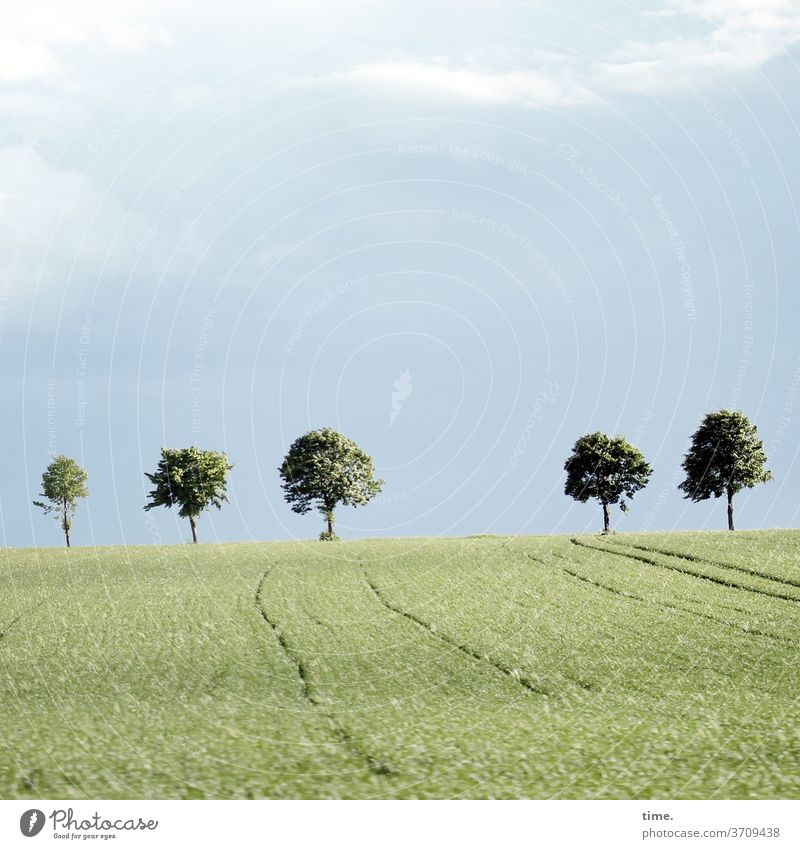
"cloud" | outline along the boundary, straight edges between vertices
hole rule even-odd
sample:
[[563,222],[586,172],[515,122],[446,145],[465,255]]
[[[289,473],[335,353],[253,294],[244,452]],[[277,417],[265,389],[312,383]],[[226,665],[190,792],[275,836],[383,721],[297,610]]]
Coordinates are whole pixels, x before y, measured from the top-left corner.
[[164,26],[136,22],[110,21],[102,24],[102,32],[109,47],[135,55],[143,53],[152,47],[169,47],[172,43],[172,37],[169,31]]
[[325,78],[329,82],[371,86],[381,88],[406,89],[490,104],[520,102],[532,105],[545,105],[580,102],[587,99],[587,92],[575,84],[541,72],[525,71],[488,72],[462,67],[451,67],[438,62],[410,62],[383,62],[360,65],[346,71],[332,74]]
[[[759,0],[758,4],[750,0],[669,0],[667,7],[649,16],[669,20],[670,29],[665,29],[666,37],[655,42],[635,42],[611,54],[605,62],[601,79],[614,86],[629,83],[648,91],[669,89],[679,85],[682,78],[713,72],[724,75],[751,71],[785,52],[788,47],[800,41],[800,11],[795,0]],[[692,35],[682,36],[679,32],[688,26],[692,31]]]
[[405,61],[363,63],[345,70],[294,81],[299,84],[334,84],[410,90],[488,105],[518,103],[528,106],[576,105],[622,92],[652,94],[684,90],[686,77],[706,77],[710,71],[725,75],[752,71],[800,41],[800,6],[793,0],[668,0],[663,8],[642,14],[660,23],[661,35],[649,41],[635,40],[594,59],[580,57],[566,51],[531,54],[531,60],[540,66],[522,70],[501,71],[482,69],[475,61],[409,59]]
[[78,0],[68,5],[58,0],[32,0],[28,3],[13,4],[3,15],[3,32],[0,36],[0,81],[58,81],[68,76],[71,56],[77,48],[82,56],[87,48],[115,53],[138,55],[152,48],[171,46],[171,32],[145,12],[135,4],[99,4],[90,0]]
[[56,73],[59,69],[59,64],[48,49],[41,44],[21,42],[6,36],[0,36],[0,82],[21,82],[41,79]]
[[[623,26],[634,25],[635,38],[617,47],[624,36],[606,37],[608,22],[592,7],[583,8],[584,26],[576,15],[575,40],[563,35],[561,48],[544,34],[541,46],[523,53],[499,46],[488,34],[481,44],[432,55],[417,41],[403,45],[401,37],[384,46],[393,52],[380,54],[380,41],[362,43],[359,62],[324,71],[330,64],[323,51],[318,58],[319,75],[286,66],[274,70],[281,80],[277,88],[339,86],[404,90],[488,106],[515,103],[530,107],[581,104],[622,92],[658,93],[682,88],[682,77],[714,72],[729,74],[752,71],[800,40],[800,9],[796,0],[650,0],[654,10],[626,12]],[[178,47],[216,32],[221,25],[201,13],[189,35],[182,32],[190,4],[176,0],[121,0],[112,4],[99,4],[94,0],[75,0],[67,6],[60,0],[34,0],[13,5],[4,19],[0,47],[0,81],[68,81],[73,64],[83,64],[89,51],[109,59],[136,55],[173,46],[173,31],[183,33]],[[268,15],[269,32],[279,45],[293,41],[309,19],[326,32],[341,24],[343,9],[330,10],[330,4],[309,3],[315,14],[303,16],[302,4],[268,12],[231,0],[238,14],[229,13],[223,25],[258,30]],[[375,15],[375,22],[391,22],[391,13],[374,11],[366,1],[347,4],[347,21],[356,26]],[[496,25],[510,32],[521,25],[534,34],[538,20],[527,13],[522,19],[512,9]],[[190,79],[179,96],[192,96]],[[457,7],[464,16],[471,12],[469,3]],[[585,45],[592,55],[578,52]]]
[[122,265],[130,261],[137,229],[142,223],[130,217],[116,199],[103,191],[87,175],[52,167],[30,146],[0,147],[0,218],[7,224],[0,231],[0,274],[7,287],[22,292],[39,280],[44,284],[62,286],[68,282],[71,268],[79,276],[89,267],[95,270],[105,264]]

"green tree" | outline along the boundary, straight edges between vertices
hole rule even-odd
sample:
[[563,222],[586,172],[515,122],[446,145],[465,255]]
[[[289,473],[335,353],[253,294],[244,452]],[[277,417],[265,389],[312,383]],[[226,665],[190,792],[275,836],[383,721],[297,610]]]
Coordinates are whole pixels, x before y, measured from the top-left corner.
[[161,457],[156,472],[145,475],[155,487],[149,494],[149,503],[144,507],[145,511],[162,506],[168,507],[179,506],[179,516],[189,519],[193,543],[197,542],[196,518],[212,505],[220,510],[223,501],[227,501],[227,474],[233,467],[227,460],[226,454],[208,450],[202,450],[194,446],[181,449],[161,449]]
[[373,459],[348,438],[330,428],[311,431],[295,440],[279,469],[286,500],[294,512],[303,515],[317,508],[325,518],[327,528],[319,537],[324,540],[332,540],[337,538],[334,532],[334,510],[337,505],[357,506],[366,504],[380,491],[384,481],[374,479]]
[[767,457],[763,450],[763,443],[757,436],[757,429],[742,412],[723,409],[717,412],[707,414],[692,437],[691,445],[681,464],[687,476],[678,487],[685,493],[685,497],[697,502],[727,495],[728,530],[734,531],[734,513],[733,498],[739,491],[773,479],[772,473],[765,468]]
[[642,453],[620,436],[611,437],[599,432],[582,436],[576,441],[572,454],[566,462],[564,468],[567,473],[565,493],[580,502],[585,502],[591,498],[598,500],[603,507],[604,533],[609,531],[609,505],[619,503],[624,512],[627,508],[623,495],[630,499],[647,484],[652,472]]
[[60,455],[54,458],[42,476],[42,496],[49,502],[33,501],[34,505],[43,509],[46,514],[55,513],[65,534],[66,546],[71,547],[70,531],[77,506],[77,500],[89,496],[86,485],[88,474],[73,459]]

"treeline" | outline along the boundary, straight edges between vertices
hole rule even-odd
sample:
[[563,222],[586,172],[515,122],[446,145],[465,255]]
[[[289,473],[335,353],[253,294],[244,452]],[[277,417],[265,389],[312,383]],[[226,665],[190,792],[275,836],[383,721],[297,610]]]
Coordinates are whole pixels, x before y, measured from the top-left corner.
[[[381,491],[384,481],[375,478],[373,458],[347,437],[328,427],[306,433],[293,442],[279,470],[286,502],[298,515],[317,510],[324,516],[325,524],[320,540],[336,541],[334,510],[339,506],[364,506]],[[767,458],[755,427],[741,411],[722,410],[707,414],[694,434],[682,464],[685,476],[679,487],[686,497],[696,502],[726,496],[728,529],[734,531],[734,496],[741,490],[772,479],[772,473],[766,469]],[[631,499],[646,486],[653,472],[641,451],[621,436],[610,437],[598,431],[578,438],[564,467],[566,473],[565,494],[582,503],[594,498],[602,507],[604,533],[610,532],[610,507],[617,504],[625,512]],[[233,468],[225,453],[191,447],[180,449],[163,449],[156,471],[145,474],[152,485],[144,511],[159,507],[177,508],[180,516],[189,520],[193,543],[198,541],[197,518],[212,506],[219,509],[227,499],[227,475]],[[56,456],[42,475],[42,499],[33,503],[58,519],[64,532],[67,547],[71,545],[70,533],[79,500],[88,497],[87,474],[72,458]]]
[[[742,412],[723,409],[706,415],[691,439],[690,447],[682,462],[685,478],[679,485],[685,496],[695,502],[726,496],[728,529],[734,531],[734,496],[741,490],[772,479],[772,473],[765,468],[767,459],[756,428]],[[598,432],[578,438],[564,467],[567,473],[565,493],[582,502],[595,498],[602,506],[605,533],[610,531],[609,507],[617,503],[624,512],[628,509],[627,502],[648,483],[653,471],[641,451],[619,436],[613,438]]]

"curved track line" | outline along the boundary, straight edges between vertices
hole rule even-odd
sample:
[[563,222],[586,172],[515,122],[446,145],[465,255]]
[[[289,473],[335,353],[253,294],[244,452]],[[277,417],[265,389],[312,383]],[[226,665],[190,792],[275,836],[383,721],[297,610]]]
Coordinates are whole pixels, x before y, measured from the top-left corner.
[[33,611],[44,604],[44,598],[42,600],[29,607],[20,613],[6,625],[2,626],[2,630],[0,630],[0,639],[4,638],[9,630],[19,621]]
[[800,645],[797,641],[787,637],[755,629],[746,629],[736,624],[714,616],[678,606],[660,602],[656,602],[640,596],[613,588],[570,570],[565,567],[561,567],[563,571],[572,577],[589,584],[597,588],[620,596],[629,600],[641,602],[656,608],[661,607],[716,622],[750,636],[760,636],[794,646]]
[[800,588],[800,581],[777,577],[758,570],[713,560],[696,555],[676,552],[667,550],[614,540],[610,541],[615,545],[622,545],[639,550],[663,555],[694,562],[704,563],[715,567],[734,570],[777,583]]
[[384,607],[414,623],[425,630],[428,634],[457,649],[471,658],[487,664],[512,679],[527,691],[546,697],[551,697],[551,693],[537,686],[527,678],[521,676],[511,668],[482,654],[476,650],[434,629],[431,624],[414,614],[396,606],[387,600],[380,589],[374,584],[365,570],[363,570],[366,582],[376,597]]
[[[748,615],[753,615],[753,610],[733,604],[716,600],[714,603],[715,607],[724,608]],[[553,556],[568,563],[573,566],[581,564],[579,563],[563,554],[556,552]],[[684,597],[683,600],[690,603],[701,604],[705,603],[690,597],[688,598]],[[696,612],[690,608],[686,608],[686,612]]]
[[256,589],[255,598],[256,607],[262,618],[269,626],[282,650],[295,667],[299,678],[301,692],[305,700],[331,724],[325,728],[332,732],[337,741],[352,753],[364,761],[369,772],[379,776],[390,776],[398,771],[389,763],[378,758],[368,752],[334,714],[325,708],[314,693],[309,677],[308,668],[302,659],[291,647],[277,624],[267,613],[263,606],[261,598],[265,580],[275,567],[271,566],[262,576]]
[[284,635],[277,625],[269,616],[261,603],[261,594],[264,582],[273,567],[269,568],[262,576],[256,591],[256,606],[262,618],[271,629],[280,647],[296,669],[300,683],[302,695],[307,700],[316,708],[319,704],[311,690],[307,672],[304,662],[295,653],[290,647]]
[[745,591],[771,598],[791,602],[796,604],[800,603],[800,598],[779,593],[772,593],[732,581],[698,573],[693,571],[661,563],[643,556],[591,545],[571,537],[570,542],[579,547],[645,563],[650,565],[680,573],[726,587]]

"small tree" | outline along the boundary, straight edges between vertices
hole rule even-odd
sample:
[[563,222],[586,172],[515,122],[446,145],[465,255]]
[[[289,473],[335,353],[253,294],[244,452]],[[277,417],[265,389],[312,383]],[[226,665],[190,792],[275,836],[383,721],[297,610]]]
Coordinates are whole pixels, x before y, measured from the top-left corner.
[[319,537],[323,540],[336,540],[334,510],[338,504],[357,506],[367,504],[380,490],[384,481],[374,479],[373,459],[348,438],[329,427],[309,432],[295,440],[279,469],[285,498],[294,512],[303,515],[316,508],[324,515],[327,527]]
[[623,495],[630,499],[647,484],[652,472],[642,453],[620,436],[612,437],[596,432],[581,437],[575,443],[572,454],[564,465],[567,475],[564,493],[581,502],[593,498],[599,501],[603,509],[604,533],[609,531],[609,505],[619,503],[624,512],[627,508]]
[[197,544],[196,518],[212,505],[220,510],[223,501],[227,501],[227,473],[233,468],[224,453],[190,447],[181,449],[161,449],[161,457],[156,472],[145,474],[155,487],[149,494],[150,502],[144,507],[145,511],[161,506],[171,507],[177,504],[180,517],[189,519],[193,542]]
[[749,488],[773,479],[772,473],[765,468],[767,457],[763,450],[763,443],[757,436],[757,429],[742,412],[723,409],[717,412],[707,414],[692,437],[691,446],[682,463],[686,478],[678,487],[685,492],[685,497],[697,502],[727,495],[728,530],[734,531],[734,516],[733,497],[743,488]]
[[60,455],[54,458],[42,476],[42,495],[49,503],[34,501],[34,505],[43,509],[46,514],[55,513],[65,534],[66,546],[71,547],[70,531],[77,506],[77,500],[88,496],[86,485],[88,474],[73,459]]

